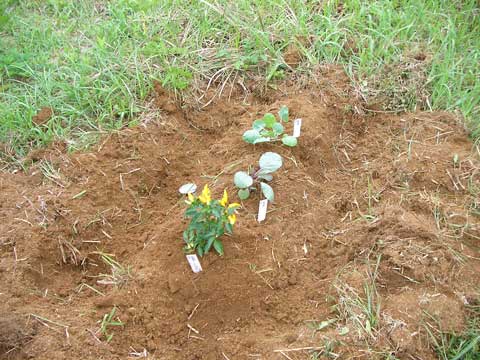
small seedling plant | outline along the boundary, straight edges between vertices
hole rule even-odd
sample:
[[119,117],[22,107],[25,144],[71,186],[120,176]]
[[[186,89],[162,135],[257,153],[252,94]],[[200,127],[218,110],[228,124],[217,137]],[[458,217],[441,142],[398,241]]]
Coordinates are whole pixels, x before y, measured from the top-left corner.
[[265,114],[262,119],[255,120],[252,125],[252,129],[246,131],[243,135],[243,140],[251,144],[256,144],[266,142],[270,142],[281,141],[284,145],[292,147],[296,146],[298,141],[296,137],[284,134],[284,127],[281,122],[289,122],[289,112],[288,107],[282,106],[278,113],[280,121],[278,121],[274,114],[270,113]]
[[[185,213],[186,218],[191,220],[183,234],[183,238],[186,244],[184,248],[186,253],[191,253],[196,252],[200,257],[209,252],[212,246],[219,255],[224,255],[224,248],[220,237],[225,234],[232,234],[234,225],[237,219],[235,211],[241,205],[237,203],[228,203],[228,192],[224,190],[223,197],[219,200],[212,199],[210,188],[206,184],[201,194],[197,197],[191,192],[188,192],[186,202],[188,206]],[[183,186],[179,190],[185,190]]]
[[271,186],[266,183],[269,182],[273,179],[273,173],[279,169],[282,165],[282,158],[279,154],[272,152],[266,152],[259,158],[259,166],[255,168],[250,168],[248,172],[242,171],[236,172],[234,175],[234,183],[238,189],[238,195],[241,200],[248,199],[251,193],[260,189],[265,198],[272,202],[274,201],[274,192]]
[[114,320],[115,313],[116,311],[116,307],[114,306],[110,312],[104,315],[102,320],[101,323],[99,331],[105,338],[107,342],[111,341],[114,335],[114,332],[110,333],[109,330],[110,327],[118,326],[122,326],[124,325],[122,321],[120,319]]

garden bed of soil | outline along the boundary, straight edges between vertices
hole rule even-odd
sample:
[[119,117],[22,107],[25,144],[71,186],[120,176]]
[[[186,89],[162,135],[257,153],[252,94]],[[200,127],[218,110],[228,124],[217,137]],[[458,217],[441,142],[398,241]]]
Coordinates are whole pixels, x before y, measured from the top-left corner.
[[[328,350],[333,357],[375,359],[390,354],[400,358],[425,359],[436,358],[427,328],[460,334],[466,325],[466,304],[477,303],[480,284],[480,205],[473,189],[480,186],[480,162],[462,126],[451,113],[437,112],[394,114],[363,111],[342,71],[332,69],[319,72],[307,86],[291,80],[267,91],[254,89],[246,95],[236,88],[228,100],[226,95],[199,111],[180,104],[158,87],[155,97],[158,110],[144,125],[108,134],[90,151],[68,154],[60,142],[28,156],[35,163],[26,171],[0,174],[0,350],[6,359],[121,359],[144,356],[154,359],[309,359]],[[275,203],[270,205],[266,221],[257,223],[258,196],[243,202],[233,236],[224,237],[225,256],[210,253],[201,259],[204,272],[193,274],[182,251],[184,200],[177,190],[183,182],[208,183],[217,199],[226,187],[232,200],[237,201],[232,179],[234,173],[256,163],[265,150],[281,153],[285,165],[274,175]],[[291,117],[304,119],[298,147],[288,148],[275,144],[250,145],[242,141],[242,133],[266,112],[276,112],[282,104],[289,106]],[[111,342],[99,330],[102,318],[114,308],[123,326],[108,326]],[[101,254],[108,254],[121,265],[115,271],[102,260]],[[374,320],[362,306],[369,297],[374,303]],[[285,127],[291,133],[291,122]]]

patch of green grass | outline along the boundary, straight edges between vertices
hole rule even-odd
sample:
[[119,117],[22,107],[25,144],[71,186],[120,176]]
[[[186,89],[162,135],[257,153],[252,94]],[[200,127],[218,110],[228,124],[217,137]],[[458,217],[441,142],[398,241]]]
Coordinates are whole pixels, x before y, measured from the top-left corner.
[[103,316],[98,332],[101,333],[104,338],[105,338],[106,342],[110,342],[115,334],[112,332],[110,332],[110,328],[116,326],[124,326],[123,322],[119,319],[114,320],[115,315],[116,311],[117,308],[114,306],[111,311]]
[[[22,157],[28,149],[47,143],[56,138],[67,141],[71,148],[79,148],[90,142],[91,133],[124,127],[138,117],[143,110],[154,78],[173,91],[182,91],[195,84],[212,80],[220,84],[236,76],[261,75],[267,81],[284,77],[291,70],[282,57],[284,52],[291,45],[299,49],[303,60],[295,71],[306,72],[318,63],[342,63],[366,99],[387,98],[388,107],[394,110],[413,109],[418,106],[435,109],[458,110],[465,116],[475,136],[480,136],[480,12],[477,0],[452,1],[436,0],[346,0],[342,1],[268,0],[249,1],[205,0],[113,0],[105,1],[83,0],[75,1],[57,0],[8,1],[0,6],[0,142],[7,146],[16,157]],[[53,116],[44,124],[35,124],[31,118],[43,107],[53,108]]]
[[[427,324],[425,328],[429,334],[435,349],[440,358],[446,360],[480,360],[480,306],[477,301],[476,305],[467,306],[467,328],[463,333],[459,334],[444,332],[431,324]],[[435,323],[435,319],[429,315],[430,319]]]
[[339,313],[340,319],[344,320],[347,325],[353,327],[361,338],[364,334],[375,340],[375,335],[379,326],[381,313],[381,298],[377,290],[376,284],[381,257],[379,255],[375,264],[371,263],[367,258],[367,263],[368,267],[366,277],[363,286],[363,294],[359,291],[348,284],[342,281],[340,277],[336,280],[335,287],[338,294],[338,303],[336,307]]
[[[129,266],[125,267],[120,263],[114,259],[115,255],[111,254],[107,254],[102,252],[93,252],[101,257],[100,258],[107,267],[111,272],[111,274],[100,274],[97,276],[101,279],[96,281],[98,284],[107,285],[113,285],[117,287],[120,287],[127,283],[131,276],[131,270]],[[85,193],[83,191],[76,196],[81,196]]]

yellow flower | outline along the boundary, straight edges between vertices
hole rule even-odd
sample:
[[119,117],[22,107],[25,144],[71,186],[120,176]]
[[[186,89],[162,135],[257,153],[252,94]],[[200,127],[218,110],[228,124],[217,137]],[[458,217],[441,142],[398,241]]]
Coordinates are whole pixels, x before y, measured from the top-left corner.
[[192,204],[195,200],[195,198],[192,193],[189,193],[187,194],[188,200],[186,200],[187,205],[188,204]]
[[231,208],[241,207],[242,206],[238,203],[233,203],[229,204],[228,208],[230,209]]
[[223,196],[219,203],[220,203],[221,206],[226,207],[226,206],[228,202],[228,195],[226,190],[225,188],[223,195]]
[[236,216],[237,215],[233,214],[229,216],[228,215],[228,220],[231,225],[234,225],[236,221]]
[[202,192],[200,196],[198,197],[201,202],[207,205],[210,205],[211,199],[211,195],[210,188],[209,190],[207,183],[204,187]]

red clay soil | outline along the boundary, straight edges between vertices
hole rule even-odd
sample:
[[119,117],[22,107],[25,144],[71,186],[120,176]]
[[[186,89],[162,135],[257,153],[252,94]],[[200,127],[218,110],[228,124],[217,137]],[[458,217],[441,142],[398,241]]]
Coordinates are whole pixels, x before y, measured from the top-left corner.
[[[480,187],[480,162],[460,124],[449,113],[360,114],[341,72],[318,74],[317,83],[303,88],[288,82],[275,91],[214,102],[201,111],[181,109],[158,88],[157,103],[161,114],[147,125],[110,134],[89,152],[69,154],[55,145],[34,157],[39,160],[26,172],[0,173],[0,351],[5,359],[121,359],[144,356],[155,359],[308,359],[329,347],[340,358],[384,358],[387,353],[402,359],[436,359],[426,326],[434,326],[442,331],[461,333],[465,325],[465,304],[478,301],[480,259],[480,202],[474,190]],[[266,222],[256,223],[258,196],[243,202],[233,236],[224,238],[225,257],[210,253],[201,260],[204,271],[193,275],[182,251],[182,233],[186,225],[183,199],[177,190],[183,182],[208,183],[219,198],[225,187],[236,201],[232,178],[234,173],[256,163],[265,150],[281,153],[285,165],[274,175],[275,203],[270,205]],[[292,118],[302,117],[303,125],[298,147],[288,148],[275,144],[250,145],[242,141],[241,134],[266,112],[276,112],[281,105],[288,105]],[[365,283],[380,305],[377,321],[369,332],[366,314],[354,304],[365,302]],[[116,307],[114,318],[125,325],[106,327],[111,341],[100,330],[102,317]],[[102,261],[100,252],[110,255],[130,273],[115,272]],[[46,163],[59,173],[46,172]],[[285,128],[291,132],[291,121]]]

